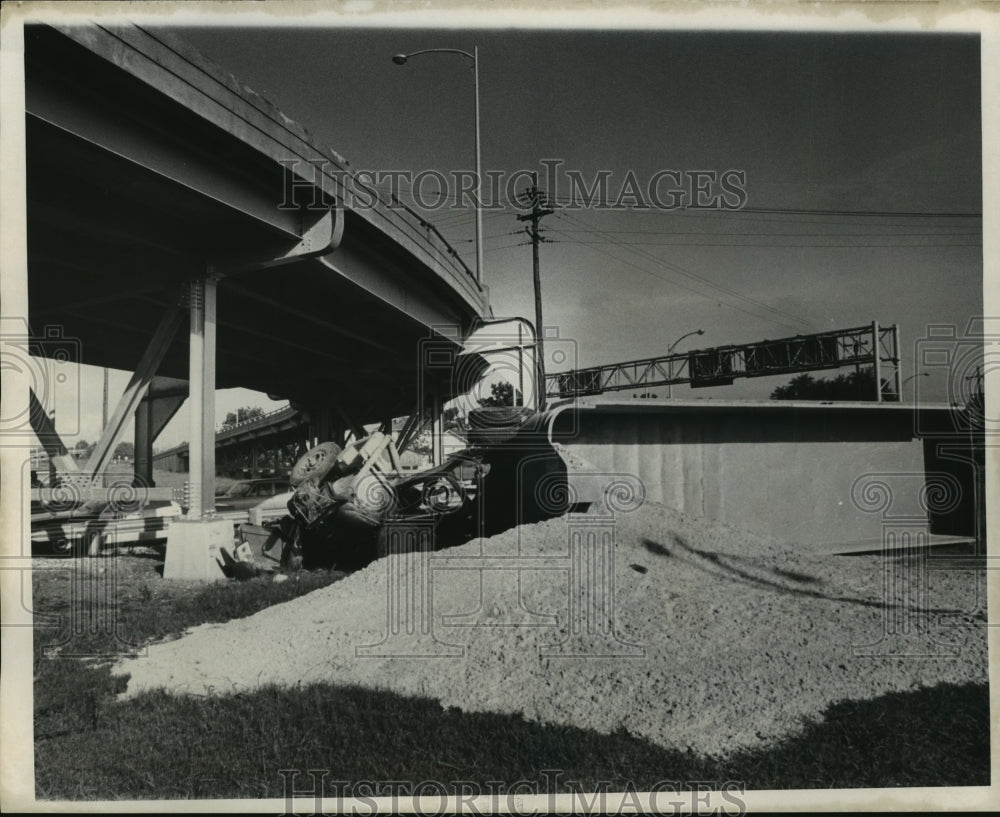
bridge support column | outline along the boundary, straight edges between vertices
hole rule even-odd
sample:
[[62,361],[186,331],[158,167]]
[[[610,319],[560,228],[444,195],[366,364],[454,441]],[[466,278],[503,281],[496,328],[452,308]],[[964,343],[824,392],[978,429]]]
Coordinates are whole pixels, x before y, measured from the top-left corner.
[[134,469],[133,478],[134,484],[140,485],[153,486],[153,475],[152,446],[153,442],[152,425],[153,401],[147,398],[141,401],[134,415]]
[[114,453],[116,447],[124,434],[128,419],[133,415],[147,393],[156,371],[167,351],[183,319],[183,313],[177,304],[172,304],[164,313],[137,366],[114,410],[84,469],[93,478],[103,474]]
[[188,387],[187,381],[158,376],[153,378],[146,397],[141,401],[134,414],[134,444],[135,450],[134,473],[134,482],[139,485],[153,486],[153,468],[152,445],[163,429],[176,413],[187,397]]
[[309,446],[328,441],[332,441],[343,447],[346,429],[346,425],[335,407],[328,404],[317,404],[309,407],[307,411],[309,419],[308,428]]
[[189,359],[191,404],[190,477],[191,506],[188,513],[189,518],[195,519],[214,512],[215,444],[216,307],[217,283],[212,277],[192,282],[190,294],[190,346]]
[[233,544],[233,526],[229,520],[214,518],[215,449],[216,300],[217,283],[213,276],[190,282],[190,353],[189,358],[191,413],[189,453],[190,506],[186,517],[171,524],[168,534],[164,573],[164,579],[214,580],[224,578],[219,553],[220,547]]
[[432,404],[432,423],[431,428],[432,446],[432,465],[437,466],[444,462],[442,403],[439,389],[435,386],[431,394]]
[[65,446],[56,430],[54,421],[37,397],[33,388],[29,388],[29,421],[36,436],[48,455],[50,471],[55,470],[65,473],[74,473],[79,471],[76,461]]

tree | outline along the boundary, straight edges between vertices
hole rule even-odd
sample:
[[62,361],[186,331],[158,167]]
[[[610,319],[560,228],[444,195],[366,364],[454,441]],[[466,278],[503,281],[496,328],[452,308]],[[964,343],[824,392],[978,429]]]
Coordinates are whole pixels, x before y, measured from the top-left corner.
[[425,429],[413,437],[408,446],[408,450],[414,453],[422,456],[431,457],[432,453],[431,436],[430,431]]
[[116,446],[113,457],[124,459],[133,459],[135,454],[134,442],[121,442]]
[[442,415],[442,422],[444,430],[458,429],[460,426],[459,412],[457,407],[450,407],[445,409]]
[[85,440],[81,439],[74,445],[74,456],[81,461],[90,457],[94,448],[94,444],[90,443]]
[[[809,373],[798,374],[785,385],[774,388],[769,399],[778,400],[868,401],[876,401],[874,370],[870,366],[847,374],[841,374],[833,378],[815,378]],[[898,395],[890,391],[888,381],[882,379],[882,393],[884,401],[898,401]]]
[[480,398],[479,402],[481,406],[487,407],[514,406],[514,385],[506,381],[500,381],[491,385],[491,396],[487,398]]
[[229,412],[221,426],[225,429],[234,427],[242,423],[263,417],[265,413],[263,409],[259,407],[240,407],[234,412]]

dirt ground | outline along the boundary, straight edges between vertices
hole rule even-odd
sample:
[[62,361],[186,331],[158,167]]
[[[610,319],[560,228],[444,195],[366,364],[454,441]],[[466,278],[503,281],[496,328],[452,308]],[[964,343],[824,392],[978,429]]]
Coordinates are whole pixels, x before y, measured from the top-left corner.
[[178,639],[151,646],[143,656],[121,660],[114,671],[130,676],[125,696],[155,687],[191,695],[328,681],[431,697],[464,711],[520,713],[529,720],[591,728],[609,734],[622,729],[663,746],[721,757],[740,749],[768,745],[797,732],[833,703],[913,690],[941,683],[987,682],[984,570],[956,561],[944,566],[924,557],[805,557],[787,545],[651,504],[613,521],[593,515],[552,519],[437,553],[396,553],[335,584],[228,624],[196,627]]

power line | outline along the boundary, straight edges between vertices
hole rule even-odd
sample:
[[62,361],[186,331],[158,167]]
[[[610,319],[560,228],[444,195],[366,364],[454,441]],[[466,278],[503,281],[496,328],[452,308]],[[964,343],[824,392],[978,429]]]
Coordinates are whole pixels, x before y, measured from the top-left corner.
[[[643,273],[681,288],[701,297],[707,297],[704,292],[682,282],[667,278],[627,259],[612,253],[604,248],[604,243],[594,243],[590,248],[618,262],[631,267]],[[731,303],[729,307],[759,319],[763,318],[777,325],[784,326],[793,331],[799,331],[800,327],[770,316],[763,316],[758,313]]]
[[849,210],[834,210],[795,208],[757,208],[745,207],[731,212],[744,212],[766,214],[816,215],[846,217],[883,217],[906,218],[982,218],[982,213],[939,212],[923,211],[871,211]]
[[[982,243],[930,243],[926,244],[916,243],[862,243],[856,242],[836,244],[805,243],[733,242],[708,242],[679,241],[675,242],[622,242],[619,246],[628,247],[696,247],[719,248],[731,247],[754,248],[788,248],[843,249],[866,248],[924,249],[941,248],[981,248]],[[585,245],[595,244],[600,242],[580,240],[567,236],[574,243]]]
[[[672,230],[668,232],[661,230],[621,230],[608,228],[601,231],[607,234],[622,235],[640,235],[665,237],[679,235],[688,235],[710,237],[741,236],[746,237],[876,237],[882,235],[889,237],[922,236],[938,236],[943,237],[966,236],[974,237],[981,236],[981,231],[967,230],[929,233],[925,230],[901,233],[895,232],[890,233],[868,232],[852,233],[802,232],[788,232],[784,233],[766,232],[726,232],[680,231]],[[565,230],[562,232],[589,232],[588,230]]]
[[[982,212],[957,212],[921,210],[905,211],[805,208],[757,207],[744,207],[722,210],[702,208],[679,208],[623,206],[616,201],[588,197],[584,205],[575,197],[548,195],[548,204],[570,210],[585,209],[598,209],[609,212],[656,213],[671,215],[694,216],[741,215],[746,214],[851,218],[955,219],[982,219]],[[389,193],[395,192],[404,193],[415,201],[413,180],[403,175],[396,177],[394,181],[357,180],[357,172],[350,178],[363,189]],[[435,198],[455,204],[458,200],[456,196],[448,194],[440,189],[421,193],[422,198]],[[523,210],[523,203],[498,195],[493,197],[489,203]],[[484,215],[503,211],[484,209]],[[440,172],[447,182],[449,173]],[[474,203],[469,203],[470,209],[474,209]]]
[[[612,238],[608,238],[599,230],[591,230],[593,234],[606,240],[613,245],[621,247],[643,258],[686,277],[700,282],[718,291],[743,301],[754,305],[773,315],[779,315],[789,319],[802,326],[808,326],[808,322],[798,316],[764,303],[752,297],[731,288],[724,286],[673,263],[659,258],[645,250],[640,250],[630,245]],[[562,212],[559,214],[588,230],[590,226],[570,214]],[[786,326],[790,325],[782,322]]]
[[974,219],[982,219],[982,212],[908,211],[842,210],[812,208],[777,208],[745,207],[730,209],[689,208],[685,207],[673,208],[646,206],[625,206],[602,199],[588,199],[585,205],[581,205],[575,198],[557,197],[551,199],[552,203],[570,211],[598,209],[606,212],[659,213],[674,215],[715,215],[738,215],[746,213],[757,214],[863,218]]
[[[893,218],[875,213],[868,215],[859,214],[853,217],[861,221],[839,221],[840,218],[852,218],[845,216],[829,216],[819,211],[812,213],[796,213],[791,211],[773,214],[769,217],[765,214],[747,214],[747,210],[668,210],[652,209],[634,209],[627,211],[630,216],[643,216],[654,215],[685,219],[704,219],[720,222],[736,216],[739,222],[749,222],[767,224],[800,224],[804,226],[834,225],[857,226],[872,218]],[[960,218],[981,219],[981,215],[951,214],[947,215],[942,214],[943,218]],[[942,224],[926,226],[942,228],[946,227],[963,228],[961,224],[956,223],[949,225]],[[887,223],[872,223],[872,227],[910,226]],[[596,212],[618,213],[625,212],[620,209],[601,209]],[[919,216],[928,219],[936,218],[933,213]]]

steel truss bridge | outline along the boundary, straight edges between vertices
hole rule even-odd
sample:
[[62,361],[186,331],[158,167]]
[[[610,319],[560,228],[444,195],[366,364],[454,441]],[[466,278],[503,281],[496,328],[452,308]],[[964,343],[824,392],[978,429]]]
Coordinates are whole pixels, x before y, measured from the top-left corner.
[[546,375],[546,397],[563,398],[600,394],[605,392],[688,383],[693,388],[732,384],[735,378],[762,377],[852,366],[871,365],[874,370],[875,392],[874,401],[897,400],[900,393],[899,340],[897,326],[880,327],[877,321],[865,326],[743,344],[727,345]]

